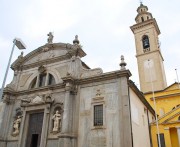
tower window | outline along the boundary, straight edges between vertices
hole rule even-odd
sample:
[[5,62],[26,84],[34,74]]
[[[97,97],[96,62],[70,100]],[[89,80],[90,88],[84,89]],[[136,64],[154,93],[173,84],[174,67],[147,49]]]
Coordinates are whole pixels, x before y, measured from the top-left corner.
[[147,21],[149,19],[148,15],[147,17]]
[[145,50],[150,47],[149,41],[149,37],[146,35],[144,35],[142,39],[143,49]]
[[141,16],[141,21],[144,22],[144,18],[142,17]]
[[103,105],[95,105],[94,108],[94,126],[102,126],[103,124]]

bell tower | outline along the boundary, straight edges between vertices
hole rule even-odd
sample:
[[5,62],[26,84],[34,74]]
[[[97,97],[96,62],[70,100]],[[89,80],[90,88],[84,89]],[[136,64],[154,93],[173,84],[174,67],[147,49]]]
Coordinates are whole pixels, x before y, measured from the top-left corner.
[[153,18],[152,14],[148,12],[148,7],[144,5],[141,3],[137,10],[138,13],[135,19],[136,22],[137,23],[130,27],[133,33],[134,33],[136,48],[136,55],[138,66],[140,85],[141,91],[144,93],[152,91],[152,87],[151,82],[153,82],[154,91],[162,90],[167,87],[166,79],[163,62],[164,60],[161,51],[159,42],[158,35],[160,35],[160,31],[157,23],[155,19],[156,18]]

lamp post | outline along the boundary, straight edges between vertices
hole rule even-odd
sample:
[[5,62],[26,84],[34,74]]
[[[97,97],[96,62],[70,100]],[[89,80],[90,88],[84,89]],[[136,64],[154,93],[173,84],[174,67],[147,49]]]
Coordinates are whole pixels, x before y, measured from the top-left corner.
[[0,103],[2,100],[3,92],[6,80],[8,73],[9,68],[11,61],[13,53],[15,47],[16,45],[18,49],[23,50],[21,49],[26,49],[26,47],[24,43],[23,43],[21,39],[17,38],[16,37],[13,41],[13,45],[9,59],[8,64],[6,70],[6,71],[3,82],[0,93]]
[[162,147],[161,146],[160,136],[159,127],[157,115],[156,101],[154,92],[154,88],[152,76],[152,72],[150,68],[150,64],[151,62],[148,58],[148,65],[150,76],[149,74],[150,78],[151,86],[153,98],[154,106],[155,114],[155,118],[157,131],[158,145],[158,147]]

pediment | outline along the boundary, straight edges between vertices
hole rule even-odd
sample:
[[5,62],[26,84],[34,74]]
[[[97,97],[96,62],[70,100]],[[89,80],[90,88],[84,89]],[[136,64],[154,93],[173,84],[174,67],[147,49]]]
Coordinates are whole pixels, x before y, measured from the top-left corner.
[[172,110],[164,115],[160,118],[158,120],[159,124],[169,124],[179,122],[180,120],[178,119],[180,115],[180,106],[178,107],[177,108]]
[[166,88],[164,91],[168,91],[180,89],[179,88],[178,82],[177,84],[176,82]]
[[57,61],[58,60],[66,60],[72,57],[73,56],[77,55],[80,57],[82,57],[86,55],[86,53],[82,50],[80,45],[74,45],[62,43],[54,43],[52,44],[45,44],[45,45],[38,48],[26,55],[27,56],[21,57],[23,56],[19,57],[18,58],[12,65],[12,69],[15,69],[19,67],[23,68],[32,67],[32,66],[36,67],[36,63],[38,67],[40,65],[38,64],[48,63],[52,63]]

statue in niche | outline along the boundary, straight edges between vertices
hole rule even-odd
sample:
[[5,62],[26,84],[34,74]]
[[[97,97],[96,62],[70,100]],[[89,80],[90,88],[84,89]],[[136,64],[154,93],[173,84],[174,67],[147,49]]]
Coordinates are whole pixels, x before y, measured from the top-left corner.
[[54,37],[52,33],[53,32],[49,32],[49,34],[46,34],[49,36],[47,40],[48,44],[54,43],[53,42],[53,37]]
[[57,109],[56,111],[52,118],[53,122],[53,132],[59,132],[61,120],[61,115]]
[[20,130],[21,116],[20,115],[18,116],[17,117],[13,123],[13,133],[11,134],[16,135],[18,135]]

